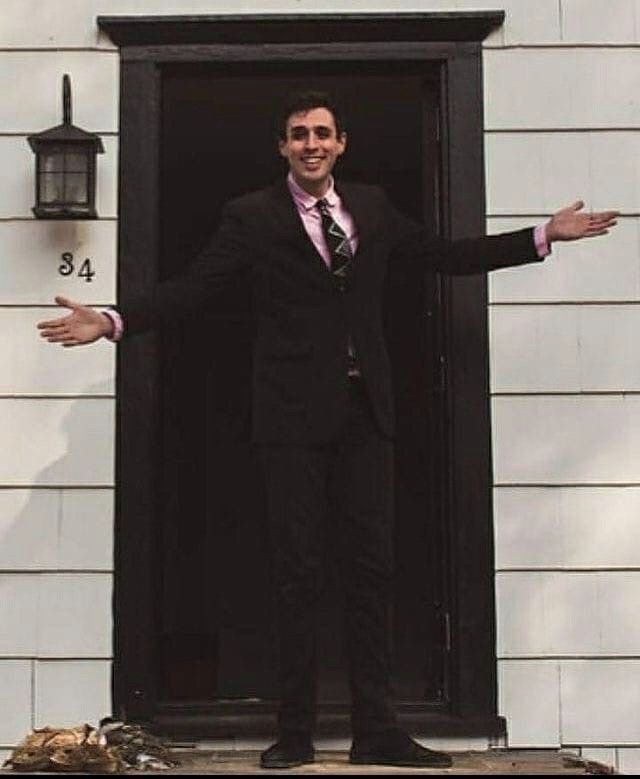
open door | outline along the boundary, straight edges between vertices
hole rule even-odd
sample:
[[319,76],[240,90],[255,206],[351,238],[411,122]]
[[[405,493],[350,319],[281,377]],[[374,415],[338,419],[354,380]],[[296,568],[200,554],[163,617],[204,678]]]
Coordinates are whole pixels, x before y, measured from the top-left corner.
[[[399,208],[431,225],[440,236],[456,239],[485,232],[482,41],[505,20],[502,11],[424,12],[413,13],[98,17],[97,24],[120,49],[118,299],[125,307],[137,296],[151,293],[157,280],[177,273],[207,238],[224,200],[284,175],[270,124],[271,111],[283,92],[304,85],[332,90],[350,114],[350,149],[338,168],[342,176],[382,184]],[[113,688],[114,714],[127,720],[145,722],[165,734],[271,734],[275,725],[271,626],[260,482],[248,441],[248,399],[252,319],[247,287],[240,279],[223,310],[206,313],[204,330],[186,326],[124,340],[118,349]],[[398,577],[395,655],[400,721],[413,731],[434,735],[502,736],[507,725],[497,712],[490,401],[489,396],[486,276],[425,278],[423,288],[391,273],[387,290],[387,331],[398,405],[399,431],[396,460]],[[329,593],[320,617],[321,661],[319,731],[347,732],[348,710],[333,597]]]
[[[161,333],[160,506],[156,544],[157,686],[159,703],[170,711],[214,711],[224,702],[233,701],[241,711],[277,698],[264,494],[257,460],[249,442],[251,386],[252,300],[248,280],[240,278],[230,290],[223,308],[196,316]],[[313,62],[296,68],[295,78],[289,65],[234,66],[180,65],[163,68],[162,87],[160,276],[165,279],[181,271],[214,229],[222,204],[231,197],[264,186],[287,173],[277,149],[273,117],[285,94],[297,88],[329,90],[346,109],[348,149],[334,171],[335,177],[381,184],[399,209],[437,230],[439,165],[436,88],[425,64],[418,67]],[[387,337],[394,372],[398,425],[396,452],[396,584],[394,665],[398,701],[439,707],[447,701],[444,574],[447,558],[442,527],[445,470],[441,365],[441,311],[439,278],[422,273],[414,258],[403,257],[390,267],[386,293]],[[340,591],[335,570],[327,567],[324,599],[319,614],[319,701],[327,710],[348,705],[349,695],[342,644]]]

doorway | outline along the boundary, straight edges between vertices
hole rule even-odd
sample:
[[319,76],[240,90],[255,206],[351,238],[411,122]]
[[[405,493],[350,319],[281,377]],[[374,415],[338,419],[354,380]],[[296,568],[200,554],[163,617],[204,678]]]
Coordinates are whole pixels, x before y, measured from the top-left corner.
[[[125,308],[139,297],[152,294],[158,277],[172,273],[201,244],[198,232],[216,220],[217,187],[226,186],[225,200],[234,194],[233,183],[201,167],[179,192],[166,189],[165,180],[166,78],[193,76],[207,81],[241,76],[265,88],[270,78],[342,79],[339,86],[358,85],[357,98],[371,76],[404,79],[417,78],[422,85],[422,159],[404,168],[355,167],[357,156],[347,155],[343,174],[384,183],[399,207],[418,215],[442,237],[456,239],[485,231],[482,41],[504,21],[504,11],[425,12],[414,13],[265,15],[139,16],[100,16],[96,22],[120,50],[118,300]],[[404,474],[398,481],[398,518],[405,516],[402,505],[434,505],[427,552],[411,535],[397,539],[409,562],[417,558],[421,574],[430,570],[437,581],[426,591],[424,575],[399,605],[410,612],[411,637],[395,641],[413,648],[421,675],[410,674],[408,692],[399,708],[400,720],[411,731],[435,735],[504,735],[506,724],[497,714],[490,404],[489,397],[486,275],[425,280],[421,319],[412,319],[410,302],[419,290],[390,279],[388,297],[398,294],[405,303],[388,324],[401,426],[414,435],[420,428],[407,410],[424,409],[420,370],[403,371],[403,360],[413,353],[393,346],[416,342],[429,356],[445,345],[437,366],[425,359],[428,416],[422,423],[423,460],[419,444],[398,448],[397,470],[417,473],[426,498],[415,489],[402,499]],[[189,460],[188,446],[203,450],[202,438],[191,434],[198,423],[188,420],[205,386],[197,365],[183,364],[192,389],[167,409],[167,382],[179,383],[163,348],[167,334],[149,333],[123,340],[118,349],[115,514],[113,702],[118,718],[146,723],[168,734],[272,734],[275,721],[271,699],[205,698],[200,721],[186,683],[167,680],[162,670],[201,662],[202,674],[210,674],[217,643],[195,653],[191,647],[207,642],[198,620],[185,620],[172,645],[165,617],[172,605],[198,591],[197,556],[191,556],[195,510],[215,498],[216,518],[224,517],[225,500],[233,512],[249,494],[213,481],[207,498],[187,487],[170,491],[162,482],[171,476],[166,453],[173,453],[188,485],[199,467],[203,484],[215,471],[205,469],[203,457]],[[223,414],[217,440],[237,440],[238,448],[226,447],[225,469],[248,455],[242,448],[243,415]],[[388,92],[367,91],[367,101],[351,98],[352,104],[377,110],[383,128],[399,112],[394,83]],[[205,160],[211,138],[204,132],[200,149],[192,144],[200,119],[195,109],[178,161]],[[239,400],[225,382],[245,369],[241,350],[226,350],[237,374],[218,372],[212,391],[236,405]],[[183,561],[185,589],[162,594],[165,557]],[[321,705],[319,726],[332,720],[339,735],[348,728],[348,707],[336,702]],[[164,500],[172,501],[175,523],[188,531],[169,540],[175,553],[165,552]],[[416,181],[421,164],[422,201],[402,202],[407,189],[392,183]],[[251,337],[250,323],[242,314],[234,324],[238,342]],[[199,174],[209,188],[202,202],[193,197],[191,180]],[[254,522],[234,533],[241,549],[243,531],[257,545]],[[438,690],[417,689],[415,679],[435,679]],[[207,350],[227,341],[219,328],[207,343]],[[162,242],[175,230],[174,257]],[[350,128],[354,153],[358,119],[355,114]],[[226,121],[226,105],[216,103],[220,122]],[[194,212],[180,211],[182,196]],[[184,427],[182,438],[167,432]],[[414,577],[408,564],[400,576]],[[387,134],[377,149],[389,148]],[[420,626],[414,614],[428,614]],[[440,187],[437,203],[428,197]],[[427,632],[434,642],[420,643]],[[166,198],[174,196],[173,213]]]
[[[159,334],[160,387],[159,516],[156,540],[157,690],[160,707],[203,711],[232,701],[241,707],[272,701],[277,697],[272,610],[263,487],[256,457],[249,442],[251,355],[253,328],[251,288],[241,277],[227,294],[224,308],[200,314]],[[273,63],[260,65],[174,65],[163,68],[160,150],[160,279],[180,273],[210,235],[225,201],[287,175],[276,146],[274,111],[290,91],[310,88],[329,91],[345,109],[349,148],[335,170],[336,177],[382,185],[398,208],[437,231],[439,170],[436,78],[426,65],[315,63],[295,67]],[[398,425],[396,449],[396,555],[398,563],[394,620],[394,663],[397,700],[403,704],[440,708],[448,703],[448,674],[445,629],[447,552],[443,530],[445,469],[444,395],[441,381],[442,319],[440,280],[435,274],[422,274],[414,258],[404,257],[390,267],[385,300],[387,341],[392,363]],[[336,571],[325,565],[325,589],[318,620],[319,703],[327,707],[347,705],[349,696],[342,642],[340,595]]]

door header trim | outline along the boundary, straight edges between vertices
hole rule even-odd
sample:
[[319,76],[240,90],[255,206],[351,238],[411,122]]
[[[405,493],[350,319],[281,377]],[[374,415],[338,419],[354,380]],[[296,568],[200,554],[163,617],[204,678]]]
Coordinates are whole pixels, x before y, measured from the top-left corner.
[[[491,31],[503,24],[506,12],[497,10],[480,11],[404,13],[311,14],[142,16],[97,16],[98,27],[119,47],[134,46],[281,43],[294,41],[302,43],[410,41],[417,42],[478,42],[484,40]],[[291,34],[295,28],[295,39]]]

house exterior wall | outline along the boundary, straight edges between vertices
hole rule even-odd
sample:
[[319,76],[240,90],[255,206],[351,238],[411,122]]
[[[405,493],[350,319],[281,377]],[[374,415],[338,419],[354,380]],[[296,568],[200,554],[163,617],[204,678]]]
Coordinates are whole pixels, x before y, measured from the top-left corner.
[[638,373],[640,362],[631,342],[640,310],[637,280],[640,243],[640,53],[638,46],[640,3],[560,0],[543,41],[536,33],[517,49],[490,43],[485,50],[485,131],[488,232],[526,225],[580,198],[588,209],[618,208],[623,214],[611,236],[555,246],[552,257],[540,266],[496,272],[490,276],[490,355],[493,431],[499,705],[508,722],[509,745],[580,747],[584,756],[614,765],[629,773],[640,766],[640,722],[638,708],[640,635],[636,616],[640,582],[640,538],[636,528],[640,495],[640,415]]
[[[640,765],[640,636],[635,609],[640,593],[640,534],[635,532],[640,500],[640,364],[634,350],[640,305],[640,0],[417,0],[393,2],[393,11],[505,9],[506,24],[486,40],[484,49],[487,230],[496,233],[545,220],[556,209],[582,198],[588,209],[619,208],[623,215],[610,237],[557,246],[543,265],[493,273],[489,282],[500,714],[507,716],[509,746],[572,746],[629,772]],[[0,748],[11,748],[32,727],[93,722],[110,711],[113,557],[114,347],[104,341],[88,349],[62,349],[39,341],[33,325],[56,313],[55,293],[98,306],[115,302],[117,248],[118,51],[95,25],[99,14],[288,13],[319,12],[311,0],[3,0],[0,30],[0,252],[5,268],[0,280],[0,360],[7,367],[0,380],[0,632],[0,687],[7,695],[0,727]],[[101,135],[106,151],[98,160],[97,221],[58,223],[33,220],[33,158],[25,136],[61,122],[61,79],[71,73],[75,124]],[[322,11],[390,11],[390,0],[325,1]],[[94,280],[58,274],[63,251],[92,261]]]

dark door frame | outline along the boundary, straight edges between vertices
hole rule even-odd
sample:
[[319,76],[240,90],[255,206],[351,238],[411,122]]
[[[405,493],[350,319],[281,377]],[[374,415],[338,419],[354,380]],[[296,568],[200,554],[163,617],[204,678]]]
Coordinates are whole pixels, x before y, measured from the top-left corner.
[[[438,68],[441,100],[441,234],[452,239],[485,233],[483,129],[482,40],[505,20],[503,11],[486,12],[269,16],[99,17],[98,24],[120,48],[119,299],[122,304],[153,289],[158,265],[159,159],[162,65],[181,62],[231,62],[360,61],[427,63]],[[423,733],[494,735],[504,732],[504,720],[497,716],[490,402],[488,375],[487,278],[479,276],[446,279],[446,397],[449,457],[447,486],[450,617],[446,628],[451,670],[450,712],[445,716],[418,709],[401,714]],[[153,574],[157,479],[155,467],[159,400],[157,341],[153,333],[124,341],[118,350],[117,389],[113,713],[131,720],[152,721],[155,713],[154,620]]]

